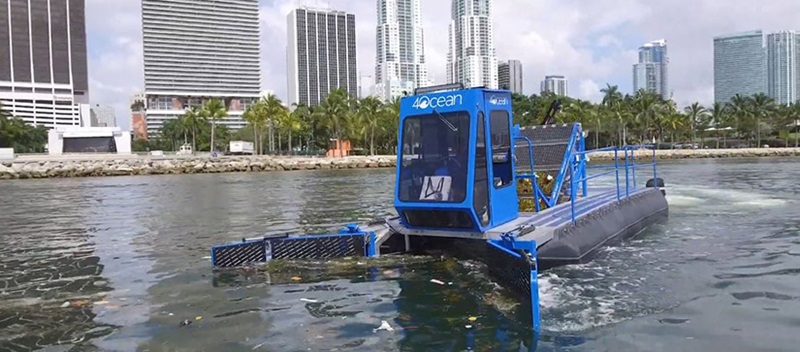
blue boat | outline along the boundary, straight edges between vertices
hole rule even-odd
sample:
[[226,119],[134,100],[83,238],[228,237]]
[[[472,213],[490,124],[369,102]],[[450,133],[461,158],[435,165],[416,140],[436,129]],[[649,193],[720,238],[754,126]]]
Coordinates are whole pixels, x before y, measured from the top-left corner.
[[[432,249],[453,252],[456,256],[479,259],[485,263],[493,280],[530,304],[531,322],[535,334],[540,332],[538,272],[556,266],[586,262],[602,247],[634,235],[669,215],[663,180],[657,177],[655,150],[651,161],[637,164],[634,156],[635,146],[585,150],[585,135],[580,124],[547,124],[522,128],[514,124],[510,91],[465,87],[457,84],[422,88],[401,99],[400,123],[394,201],[397,216],[362,225],[350,224],[334,234],[267,236],[214,246],[211,251],[213,268],[227,268],[282,259],[315,259],[359,256],[374,257],[389,253],[426,251]],[[600,152],[614,154],[613,164],[588,165],[589,154]],[[614,183],[606,187],[588,188],[588,181],[603,176],[614,177]],[[518,182],[530,181],[530,194],[518,194]],[[520,202],[533,203],[534,211],[520,212]],[[642,187],[637,171],[650,176]],[[548,191],[539,186],[545,176],[550,182]]]

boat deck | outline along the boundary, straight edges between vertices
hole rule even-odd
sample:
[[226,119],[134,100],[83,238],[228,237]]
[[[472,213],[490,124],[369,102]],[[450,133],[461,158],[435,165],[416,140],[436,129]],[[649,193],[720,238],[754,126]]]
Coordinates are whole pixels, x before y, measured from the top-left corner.
[[[407,228],[401,224],[399,218],[388,219],[386,223],[393,231],[406,235],[478,239],[500,239],[503,234],[512,232],[519,233],[519,240],[535,240],[539,247],[553,238],[555,230],[569,223],[572,219],[571,202],[566,202],[538,213],[520,213],[518,218],[484,233],[440,230],[417,230]],[[595,194],[575,199],[575,215],[576,219],[599,208],[617,201],[617,191],[613,188],[602,190],[596,190]],[[638,189],[630,193],[631,197],[637,193],[646,191],[648,189]]]

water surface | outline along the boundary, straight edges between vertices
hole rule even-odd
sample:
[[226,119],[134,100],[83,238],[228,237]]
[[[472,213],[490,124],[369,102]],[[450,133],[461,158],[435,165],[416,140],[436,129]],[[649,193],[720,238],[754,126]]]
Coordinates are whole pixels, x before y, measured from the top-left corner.
[[[392,214],[393,169],[234,174],[180,175],[3,181],[0,185],[0,320],[0,350],[28,350],[48,347],[53,350],[156,351],[385,351],[410,350],[461,351],[473,346],[475,350],[526,350],[533,344],[527,321],[515,313],[515,302],[489,281],[481,264],[424,257],[314,263],[269,273],[244,270],[214,275],[208,266],[210,246],[265,232],[318,232],[334,230],[343,224]],[[800,228],[796,176],[800,171],[800,163],[791,159],[697,160],[663,163],[659,172],[666,181],[671,218],[621,245],[605,249],[592,263],[555,269],[541,275],[544,333],[537,350],[638,351],[794,350],[798,338],[792,335],[800,325]],[[385,320],[395,331],[375,331]],[[434,277],[446,285],[429,282]]]

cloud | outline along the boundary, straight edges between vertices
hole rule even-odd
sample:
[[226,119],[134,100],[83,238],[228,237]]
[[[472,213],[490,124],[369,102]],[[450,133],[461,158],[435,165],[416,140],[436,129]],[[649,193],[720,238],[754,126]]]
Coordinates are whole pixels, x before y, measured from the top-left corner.
[[[537,0],[493,0],[495,52],[500,60],[519,59],[523,65],[525,94],[538,93],[539,83],[546,74],[564,74],[571,83],[571,94],[584,99],[599,100],[599,90],[607,83],[618,85],[624,93],[632,90],[631,68],[637,59],[636,49],[644,42],[662,38],[667,40],[670,59],[670,82],[676,101],[682,105],[695,101],[710,103],[713,99],[713,36],[755,29],[765,30],[796,29],[796,14],[800,12],[800,3],[795,0],[774,0],[764,3],[741,0],[729,0],[722,6],[718,0],[675,0],[663,2],[644,0]],[[118,119],[127,118],[130,95],[143,88],[140,0],[87,0],[87,13],[90,60],[90,91],[92,102],[116,106]],[[287,13],[300,5],[327,7],[350,12],[356,15],[358,69],[363,76],[374,73],[376,8],[374,0],[261,0],[262,48],[262,89],[274,91],[282,99],[286,100],[286,69]],[[444,81],[450,1],[436,0],[421,0],[428,70],[438,84]]]

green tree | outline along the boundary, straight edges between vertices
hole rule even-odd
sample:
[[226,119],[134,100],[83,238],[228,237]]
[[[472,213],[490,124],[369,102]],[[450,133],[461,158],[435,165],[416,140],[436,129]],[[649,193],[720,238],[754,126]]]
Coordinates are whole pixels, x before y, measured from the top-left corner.
[[225,105],[221,100],[214,98],[206,101],[202,108],[201,112],[204,118],[205,118],[211,122],[210,150],[211,151],[216,150],[215,138],[216,126],[216,121],[224,118],[228,116],[227,109]]

